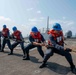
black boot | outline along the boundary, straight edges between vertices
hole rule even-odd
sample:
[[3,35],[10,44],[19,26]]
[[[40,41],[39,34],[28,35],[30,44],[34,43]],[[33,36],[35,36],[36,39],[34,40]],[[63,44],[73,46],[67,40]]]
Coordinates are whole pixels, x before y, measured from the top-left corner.
[[13,55],[13,50],[11,50],[11,52],[7,55]]
[[12,55],[14,54],[10,52],[8,55]]
[[27,56],[23,55],[23,59],[24,58]]
[[43,68],[47,66],[47,64],[43,62],[40,66],[39,68]]
[[76,74],[76,69],[74,65],[72,68],[71,66],[71,69],[72,73]]
[[30,60],[30,58],[26,57],[27,58],[23,58],[23,60]]
[[25,59],[24,57],[23,60],[30,60],[29,55],[28,53]]

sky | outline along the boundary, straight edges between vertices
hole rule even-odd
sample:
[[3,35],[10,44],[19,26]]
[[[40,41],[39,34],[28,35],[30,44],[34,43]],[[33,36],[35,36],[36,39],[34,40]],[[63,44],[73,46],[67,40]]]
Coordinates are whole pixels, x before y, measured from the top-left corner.
[[47,26],[47,18],[49,15],[49,28],[52,29],[53,24],[56,23],[60,23],[60,24],[62,27],[64,34],[69,30],[71,30],[74,36],[76,33],[76,0],[0,0],[0,30],[2,30],[3,25],[6,24],[8,28],[9,28],[11,33],[12,33],[12,27],[15,26],[16,26],[18,30],[20,30],[22,32],[23,36],[25,36],[29,35],[30,32],[32,27],[35,26],[39,29],[43,29],[44,27],[44,30]]

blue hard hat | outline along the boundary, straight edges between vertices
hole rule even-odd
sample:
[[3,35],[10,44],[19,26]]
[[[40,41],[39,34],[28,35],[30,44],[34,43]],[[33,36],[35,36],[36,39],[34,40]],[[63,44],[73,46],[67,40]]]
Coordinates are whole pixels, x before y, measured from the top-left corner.
[[53,26],[53,30],[62,30],[61,25],[59,23],[55,23]]
[[12,29],[14,31],[18,30],[16,29],[18,28],[14,26]]
[[37,26],[36,28],[35,26],[30,30],[33,32],[38,32]]
[[6,28],[6,25],[3,25],[3,28]]

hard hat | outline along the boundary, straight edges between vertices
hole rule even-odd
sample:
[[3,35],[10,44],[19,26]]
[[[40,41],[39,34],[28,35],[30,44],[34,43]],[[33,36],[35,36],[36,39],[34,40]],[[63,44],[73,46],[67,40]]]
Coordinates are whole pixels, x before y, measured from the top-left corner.
[[16,29],[18,28],[14,26],[12,29],[14,31],[18,30]]
[[33,32],[38,32],[37,26],[36,28],[35,26],[30,30]]
[[3,28],[6,28],[6,25],[3,25]]
[[59,23],[55,23],[53,26],[53,30],[62,30],[61,25]]

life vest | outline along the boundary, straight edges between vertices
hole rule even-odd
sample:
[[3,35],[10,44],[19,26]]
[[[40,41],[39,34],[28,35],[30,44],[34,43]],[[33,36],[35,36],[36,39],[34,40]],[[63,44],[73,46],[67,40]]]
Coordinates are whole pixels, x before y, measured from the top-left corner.
[[35,35],[32,31],[30,34],[35,41],[36,42],[41,42],[42,39],[41,36],[40,32],[39,32]]
[[[54,31],[56,30],[51,30],[47,33],[50,34],[54,37],[54,41],[55,40],[57,44],[62,45],[63,45],[63,40],[64,42],[63,36],[63,32],[61,30],[58,34]],[[48,44],[51,44],[51,42],[52,41],[48,40]]]
[[17,30],[13,33],[14,38],[18,40],[21,40],[20,36],[21,32]]
[[2,33],[2,34],[4,37],[8,37],[9,29],[7,28],[3,28]]

